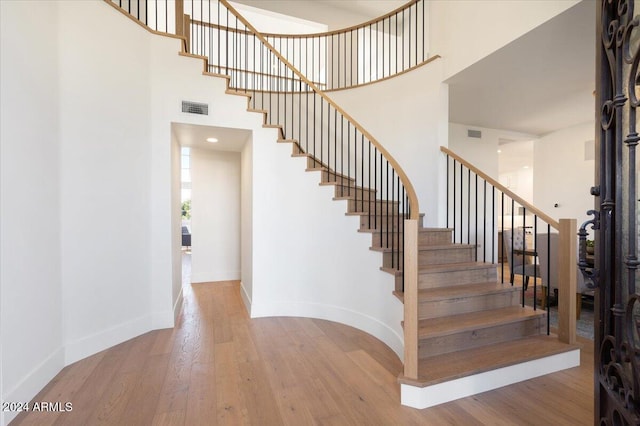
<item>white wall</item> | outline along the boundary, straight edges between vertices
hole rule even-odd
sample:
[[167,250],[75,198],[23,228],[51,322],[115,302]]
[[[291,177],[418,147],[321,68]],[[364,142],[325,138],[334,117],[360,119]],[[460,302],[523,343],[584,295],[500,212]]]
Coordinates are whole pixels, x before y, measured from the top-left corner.
[[[36,7],[30,2],[2,2],[0,6],[0,162],[0,308],[0,401],[27,401],[63,367],[64,361],[62,342],[62,294],[60,243],[60,129],[58,120],[59,74],[57,66],[59,49],[56,39],[60,18],[56,2],[43,2]],[[10,421],[17,413],[1,411],[0,425]]]
[[358,233],[359,217],[345,216],[347,201],[332,201],[335,189],[331,186],[319,186],[320,177],[318,172],[305,172],[306,158],[291,158],[291,144],[258,143],[253,140],[253,286],[251,317],[274,316],[300,316],[320,318],[341,322],[363,330],[377,337],[402,356],[402,305],[392,294],[395,280],[392,276],[379,270],[382,263],[382,254],[370,250],[371,234]]
[[243,301],[249,312],[253,295],[253,230],[252,226],[253,222],[253,136],[250,136],[245,143],[241,155],[241,200],[240,204],[241,210],[241,284]]
[[[149,226],[151,151],[148,104],[150,95],[149,37],[140,37],[137,29],[108,6],[93,3],[61,2],[59,39],[62,46],[60,58],[60,112],[61,134],[62,273],[64,286],[64,313],[67,362],[73,362],[119,341],[124,335],[136,335],[147,330],[151,308],[149,294],[151,284],[149,264],[151,230]],[[170,135],[166,135],[165,144],[170,145]]]
[[[591,218],[586,215],[587,211],[593,209],[594,200],[590,193],[590,189],[594,184],[594,160],[585,160],[585,142],[594,140],[595,131],[594,122],[588,122],[551,133],[542,137],[534,145],[534,171],[533,198],[535,205],[556,219],[563,218],[577,218],[578,225]],[[557,203],[558,207],[553,206]]]
[[191,148],[192,206],[191,231],[192,235],[192,283],[232,280],[240,280],[240,153]]
[[431,0],[430,53],[441,55],[444,60],[444,77],[448,78],[529,31],[577,3],[577,0],[534,1],[470,0]]
[[182,209],[181,190],[182,186],[181,177],[181,147],[172,127],[171,138],[171,155],[172,201],[171,205],[172,223],[172,300],[173,304],[174,318],[177,318],[182,304],[182,234],[181,230],[182,220]]
[[448,122],[448,90],[446,85],[441,83],[442,69],[442,61],[438,60],[416,70],[391,79],[358,88],[333,92],[329,95],[346,111],[382,144],[400,164],[413,184],[419,199],[421,213],[425,213],[425,226],[435,226],[441,224],[445,214],[440,209],[443,193],[445,161],[440,154],[440,146],[447,146]]

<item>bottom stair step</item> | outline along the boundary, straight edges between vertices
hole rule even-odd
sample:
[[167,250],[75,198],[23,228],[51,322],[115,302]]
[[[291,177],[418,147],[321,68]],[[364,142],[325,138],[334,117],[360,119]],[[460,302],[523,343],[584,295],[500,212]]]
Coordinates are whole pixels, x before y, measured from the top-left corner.
[[419,365],[418,380],[407,379],[402,376],[398,378],[399,383],[420,387],[424,387],[486,372],[530,361],[579,349],[580,345],[572,345],[560,342],[555,335],[540,335],[471,349],[457,352],[444,354],[421,359]]

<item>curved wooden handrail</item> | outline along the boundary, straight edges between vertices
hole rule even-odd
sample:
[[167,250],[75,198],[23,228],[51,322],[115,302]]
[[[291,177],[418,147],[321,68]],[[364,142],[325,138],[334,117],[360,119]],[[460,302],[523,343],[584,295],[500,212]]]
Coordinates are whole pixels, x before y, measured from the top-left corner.
[[461,157],[449,149],[441,146],[441,151],[462,164],[477,175],[495,187],[525,208],[528,211],[536,215],[555,229],[560,230],[560,223],[516,194],[514,193],[494,179],[483,172],[478,168]]
[[349,27],[320,33],[300,34],[287,34],[265,33],[261,33],[266,37],[293,38],[300,38],[323,37],[333,36],[339,34],[346,33],[360,29],[384,20],[403,11],[404,10],[409,8],[421,0],[412,0],[405,4],[382,16],[374,18],[366,22]]
[[410,219],[415,220],[419,220],[419,204],[416,192],[408,177],[402,168],[389,152],[359,123],[338,105],[286,59],[269,43],[263,35],[259,32],[226,0],[218,0],[222,4],[256,36],[274,55],[292,71],[306,84],[310,87],[338,112],[354,125],[356,129],[370,141],[382,154],[397,173],[401,181],[404,186],[411,206]]
[[438,59],[442,59],[440,55],[435,55],[430,57],[422,62],[412,67],[406,69],[402,71],[382,78],[370,81],[365,83],[357,84],[345,87],[341,87],[332,89],[326,89],[325,92],[329,93],[348,90],[362,87],[378,83],[395,78],[402,75],[421,67],[426,65]]

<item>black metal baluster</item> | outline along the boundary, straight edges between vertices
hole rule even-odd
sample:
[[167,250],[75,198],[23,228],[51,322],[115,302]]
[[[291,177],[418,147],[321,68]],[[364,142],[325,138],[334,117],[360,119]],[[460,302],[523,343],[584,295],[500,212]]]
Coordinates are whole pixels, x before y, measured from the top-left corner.
[[[534,281],[533,296],[533,307],[535,311],[537,308],[537,276],[538,268],[534,267],[534,276],[533,283]],[[534,215],[534,223],[533,227],[534,237],[534,245],[533,250],[536,256],[538,256],[538,247],[537,240],[538,242],[537,231],[537,225],[538,219],[537,215]],[[533,258],[536,259],[536,257]]]
[[486,262],[486,253],[487,249],[486,238],[486,223],[487,211],[486,207],[487,191],[487,184],[486,180],[483,179],[483,188],[484,186],[483,193],[483,262]]
[[[475,185],[474,189],[475,197],[475,224],[474,228],[475,236],[475,244],[476,248],[475,253],[476,253],[475,258],[476,263],[478,260],[478,176],[479,175],[475,174]],[[484,245],[483,248],[484,250]]]
[[[522,306],[525,307],[525,291],[524,291],[528,284],[529,278],[525,273],[526,259],[526,252],[527,248],[526,239],[526,212],[523,206],[523,224],[522,228],[523,240],[523,254],[522,271],[522,275],[524,283],[523,282],[522,301]],[[516,214],[512,214],[513,217]]]
[[[550,314],[549,316],[550,308],[550,278],[551,268],[547,268],[547,275],[546,298],[546,302],[547,322],[547,335],[551,334],[550,333]],[[549,223],[547,226],[547,265],[550,265],[551,245],[551,227]]]
[[453,213],[452,217],[453,231],[453,241],[455,244],[456,230],[456,215],[456,202],[457,198],[456,194],[457,192],[456,165],[456,161],[457,160],[453,159],[452,171],[453,177]]
[[[502,258],[501,267],[502,283],[504,283],[504,264],[505,262],[504,255],[506,252],[507,248],[504,247],[504,217],[505,219],[504,212],[505,207],[504,200],[504,192],[501,192],[501,227],[502,243],[500,246],[502,247],[502,251],[500,254],[501,260]],[[494,186],[494,190],[495,192],[495,188]]]
[[471,194],[471,170],[467,168],[467,224],[467,244],[470,244],[470,214],[471,210],[470,206]]
[[446,158],[446,211],[446,228],[449,228],[449,221],[450,207],[449,203],[450,181],[449,162],[450,163],[449,159],[449,155],[447,153]]
[[461,245],[463,242],[463,234],[464,228],[463,230],[464,203],[463,199],[464,191],[463,168],[463,164],[461,163],[460,163],[460,182],[461,186],[460,191],[460,242]]
[[515,225],[514,221],[515,217],[515,203],[513,199],[511,201],[511,248],[510,246],[511,253],[511,257],[512,261],[510,264],[510,281],[513,287],[514,281],[515,268],[514,265],[514,249],[515,229]]

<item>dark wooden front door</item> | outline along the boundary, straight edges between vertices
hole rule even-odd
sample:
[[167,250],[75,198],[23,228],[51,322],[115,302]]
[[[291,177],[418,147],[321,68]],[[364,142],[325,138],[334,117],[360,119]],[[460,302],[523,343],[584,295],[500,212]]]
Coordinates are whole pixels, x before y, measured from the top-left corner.
[[640,296],[636,290],[638,266],[638,240],[637,145],[640,138],[637,132],[637,108],[640,104],[638,96],[640,49],[640,21],[634,10],[640,7],[631,0],[600,0],[596,3],[599,10],[597,17],[596,138],[596,185],[591,191],[596,198],[593,225],[596,244],[595,268],[589,272],[596,287],[595,348],[595,425],[640,425]]

